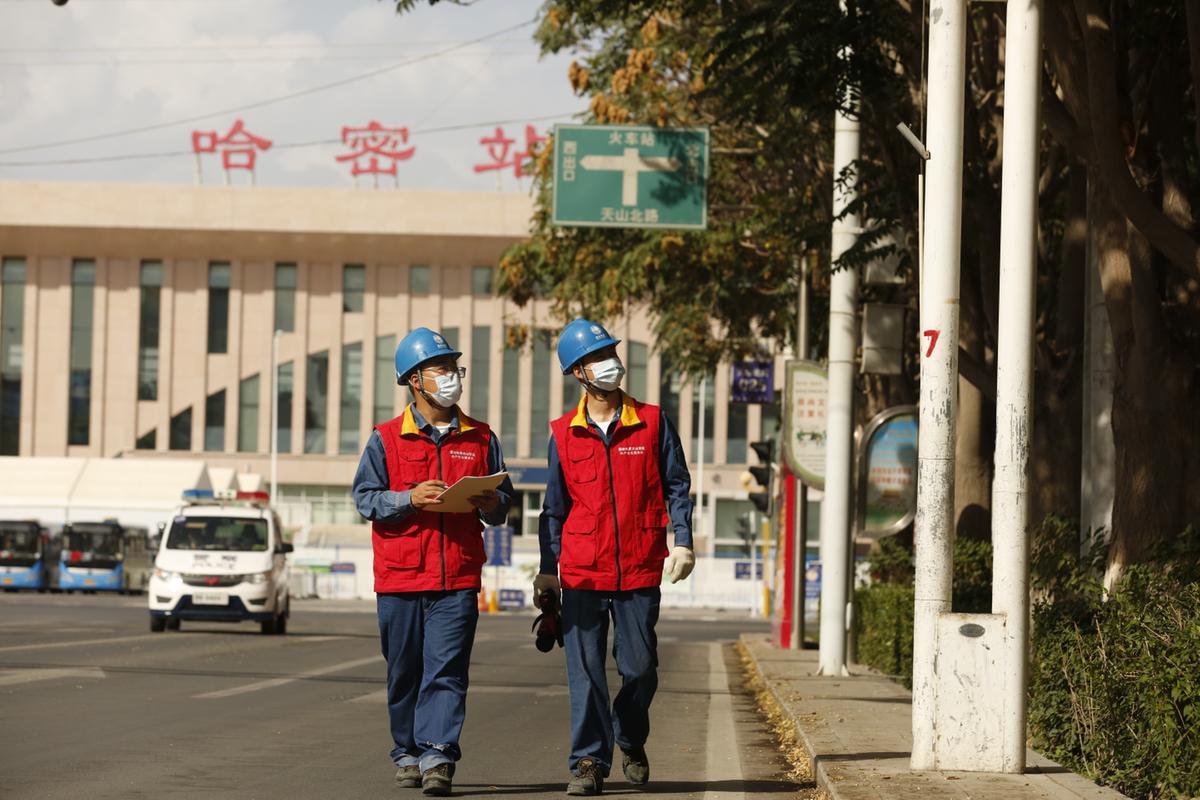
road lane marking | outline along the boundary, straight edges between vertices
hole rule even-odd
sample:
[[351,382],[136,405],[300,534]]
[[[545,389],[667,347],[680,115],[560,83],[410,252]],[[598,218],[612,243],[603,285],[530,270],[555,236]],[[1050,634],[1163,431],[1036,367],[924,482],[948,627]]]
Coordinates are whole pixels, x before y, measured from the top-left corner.
[[378,664],[382,662],[382,658],[379,654],[373,656],[340,663],[317,669],[282,677],[265,680],[227,689],[193,695],[194,699],[210,699],[228,697],[258,691],[292,683],[298,681],[352,669],[369,664]]
[[288,637],[288,643],[314,643],[347,639],[348,637],[341,635],[316,635],[312,636],[304,635]]
[[29,669],[19,670],[5,670],[0,676],[0,686],[7,686],[61,678],[79,678],[102,679],[106,677],[105,673],[102,669],[94,667],[87,667],[83,668]]
[[82,646],[97,644],[109,644],[122,642],[169,638],[173,639],[177,637],[164,637],[163,633],[141,635],[124,637],[114,637],[97,639],[62,641],[57,642],[0,647],[0,652],[10,652]]
[[[539,687],[484,685],[472,684],[468,689],[467,696],[482,694],[497,694],[501,695],[522,694],[529,694],[540,697],[563,697],[568,696],[568,689],[564,686],[551,686]],[[387,704],[387,692],[386,688],[352,698],[344,702],[357,703]]]
[[[705,767],[705,780],[709,782],[726,781],[742,783],[744,779],[737,744],[737,740],[733,717],[732,701],[722,647],[720,643],[709,643],[709,707],[707,731]],[[739,791],[707,790],[704,795],[705,800],[745,800],[745,792]]]

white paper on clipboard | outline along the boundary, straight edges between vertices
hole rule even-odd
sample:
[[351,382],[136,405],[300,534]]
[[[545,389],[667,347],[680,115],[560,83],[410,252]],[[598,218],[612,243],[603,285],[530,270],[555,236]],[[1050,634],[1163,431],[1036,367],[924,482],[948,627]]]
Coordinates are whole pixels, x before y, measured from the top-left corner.
[[488,490],[496,489],[508,476],[508,472],[500,472],[486,476],[466,476],[458,480],[440,495],[437,503],[427,506],[422,510],[443,513],[465,513],[478,511],[469,501],[470,497],[482,494]]

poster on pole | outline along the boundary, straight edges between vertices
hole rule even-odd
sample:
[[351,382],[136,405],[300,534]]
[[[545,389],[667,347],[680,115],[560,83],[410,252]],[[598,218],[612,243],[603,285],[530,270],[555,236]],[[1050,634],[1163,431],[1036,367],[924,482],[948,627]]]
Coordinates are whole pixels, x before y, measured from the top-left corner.
[[743,361],[734,363],[732,369],[730,401],[734,403],[753,404],[771,403],[774,391],[773,361]]
[[824,489],[827,385],[828,378],[826,368],[818,362],[792,360],[786,366],[784,409],[784,454],[790,470],[807,486],[820,490]]
[[866,426],[858,456],[859,484],[859,536],[865,539],[872,540],[898,533],[912,522],[916,508],[916,480],[918,445],[918,415],[916,405],[893,407],[877,414]]

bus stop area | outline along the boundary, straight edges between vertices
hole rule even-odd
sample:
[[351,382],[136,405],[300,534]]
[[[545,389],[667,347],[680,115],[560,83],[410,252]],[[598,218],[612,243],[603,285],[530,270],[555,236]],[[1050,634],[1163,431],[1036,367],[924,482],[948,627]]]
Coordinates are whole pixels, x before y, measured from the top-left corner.
[[746,633],[741,635],[740,648],[752,685],[760,691],[760,702],[781,721],[785,737],[790,726],[811,763],[812,779],[833,800],[1034,800],[1118,800],[1126,795],[1100,786],[1032,751],[1028,752],[1026,774],[943,771],[914,771],[909,767],[912,748],[912,695],[900,684],[862,665],[850,665],[850,677],[835,678],[818,675],[818,651],[810,649],[793,650],[776,647],[767,636]]

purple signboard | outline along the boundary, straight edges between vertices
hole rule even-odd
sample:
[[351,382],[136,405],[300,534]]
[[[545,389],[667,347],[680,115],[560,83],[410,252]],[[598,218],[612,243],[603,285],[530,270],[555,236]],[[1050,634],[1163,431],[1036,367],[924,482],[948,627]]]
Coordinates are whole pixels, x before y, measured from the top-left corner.
[[735,403],[771,403],[773,398],[773,361],[747,361],[733,364],[732,375],[731,401]]

